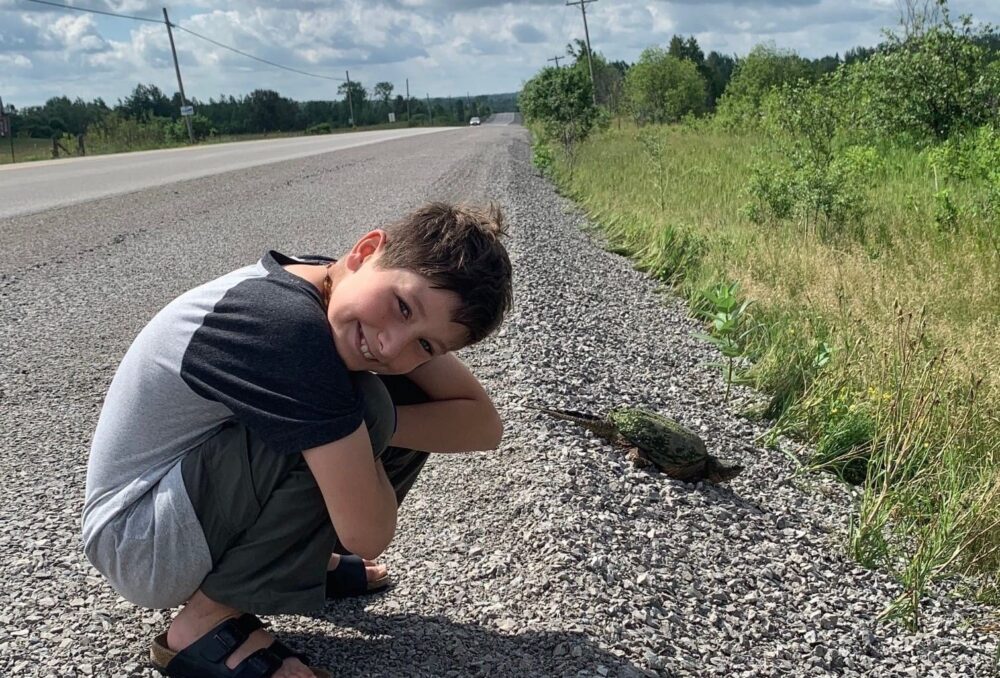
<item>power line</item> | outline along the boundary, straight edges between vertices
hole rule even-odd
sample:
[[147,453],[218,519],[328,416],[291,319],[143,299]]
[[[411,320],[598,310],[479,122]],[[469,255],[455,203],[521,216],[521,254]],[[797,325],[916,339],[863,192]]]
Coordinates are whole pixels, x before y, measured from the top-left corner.
[[97,14],[139,21],[143,21],[155,23],[162,23],[161,20],[152,18],[121,14],[112,12],[75,6],[62,4],[45,0],[25,0],[29,2],[77,11]]
[[[344,79],[323,75],[308,72],[258,57],[210,38],[178,24],[170,22],[170,26],[190,34],[198,38],[243,56],[280,69],[311,77],[340,82],[344,82]],[[134,20],[150,22],[160,24],[165,22],[163,20],[115,13],[101,10],[79,7],[52,2],[48,0],[25,0],[29,2],[78,11]]]
[[254,60],[282,69],[311,77],[319,78],[333,81],[344,82],[344,79],[311,73],[264,59],[242,51],[238,49],[224,44],[207,37],[178,24],[172,23],[173,27],[218,46]]

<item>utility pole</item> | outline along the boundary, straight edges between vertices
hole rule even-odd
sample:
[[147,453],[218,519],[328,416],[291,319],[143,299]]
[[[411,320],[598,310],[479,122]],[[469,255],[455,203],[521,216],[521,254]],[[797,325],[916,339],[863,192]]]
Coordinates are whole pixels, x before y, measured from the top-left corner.
[[347,89],[349,108],[349,113],[351,120],[351,125],[353,129],[356,125],[353,109],[352,94],[351,80],[350,82],[349,71],[345,70],[347,85]]
[[433,113],[430,102],[429,97],[429,93],[426,94],[426,99],[428,111],[429,121],[430,125],[433,125]]
[[[184,90],[172,32],[172,26],[169,20],[167,10],[164,6],[163,11],[164,19],[166,24],[176,72],[181,98],[182,107],[188,106]],[[191,116],[184,115],[182,110],[182,116],[185,120],[190,142],[193,145],[195,141],[193,131]]]
[[569,6],[579,5],[582,13],[587,47],[587,55],[592,87],[593,103],[597,105],[596,92],[596,86],[591,55],[591,49],[589,37],[589,31],[587,23],[586,12],[585,5],[597,1],[595,0],[578,0],[575,2],[566,1],[566,5]]
[[567,58],[565,57],[556,55],[555,57],[547,59],[547,61],[555,61],[556,66],[554,67],[559,68],[559,61],[562,59]]
[[406,80],[406,101],[407,119],[407,123],[410,124],[410,94],[408,78]]

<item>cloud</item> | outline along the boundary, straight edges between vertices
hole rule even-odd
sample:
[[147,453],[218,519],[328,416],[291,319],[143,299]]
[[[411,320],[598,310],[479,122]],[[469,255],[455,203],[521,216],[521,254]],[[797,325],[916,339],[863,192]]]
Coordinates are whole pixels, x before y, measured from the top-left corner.
[[529,24],[524,22],[515,22],[510,29],[512,35],[521,43],[538,43],[544,41],[546,36],[536,28]]
[[[265,59],[313,73],[341,77],[345,69],[367,85],[386,79],[402,90],[408,77],[415,91],[439,94],[513,90],[584,32],[579,9],[565,6],[563,0],[175,0],[169,9],[172,21],[217,41]],[[812,58],[879,41],[881,28],[897,23],[896,0],[603,0],[586,6],[593,48],[613,60],[634,61],[645,46],[665,46],[673,34],[694,35],[704,51],[744,54],[756,44],[768,40]],[[137,22],[25,3],[21,0],[0,0],[0,64],[4,64],[4,95],[20,105],[38,103],[53,95],[100,97],[112,101],[127,94],[137,82],[152,83],[171,93],[176,86],[167,36],[162,23]],[[222,92],[239,95],[257,88],[271,88],[298,99],[332,98],[335,84],[282,71],[175,30],[179,60],[188,93],[203,99]],[[59,0],[112,12],[161,19],[162,0]],[[1000,4],[993,0],[951,0],[953,14],[970,13],[980,20],[1000,21]]]

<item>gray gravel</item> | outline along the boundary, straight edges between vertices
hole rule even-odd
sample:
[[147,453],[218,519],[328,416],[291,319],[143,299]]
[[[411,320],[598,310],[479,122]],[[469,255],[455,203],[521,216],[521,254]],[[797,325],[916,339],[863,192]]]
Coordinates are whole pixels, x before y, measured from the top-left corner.
[[[739,417],[722,400],[723,384],[681,303],[658,293],[657,285],[599,246],[577,211],[532,170],[527,135],[521,128],[485,126],[270,165],[0,222],[0,647],[0,676],[144,676],[148,641],[169,621],[170,611],[141,610],[115,596],[80,552],[78,528],[89,440],[110,378],[129,341],[160,306],[189,287],[254,260],[268,247],[292,253],[339,253],[360,233],[428,198],[497,198],[507,209],[513,232],[510,248],[516,271],[516,310],[498,336],[462,354],[491,391],[506,420],[506,438],[498,453],[433,458],[402,509],[398,537],[384,558],[399,583],[388,595],[336,603],[314,617],[275,617],[270,620],[283,638],[345,675],[386,676],[660,675],[665,676],[989,676],[997,649],[997,637],[975,631],[989,611],[936,590],[923,607],[925,627],[914,634],[875,620],[900,589],[888,577],[859,568],[842,555],[852,495],[828,477],[794,478],[787,456],[754,443],[764,428]],[[631,468],[616,450],[568,425],[543,418],[526,405],[543,403],[597,411],[623,402],[651,407],[699,429],[715,453],[748,466],[730,487],[692,486]],[[739,390],[739,401],[758,397]]]

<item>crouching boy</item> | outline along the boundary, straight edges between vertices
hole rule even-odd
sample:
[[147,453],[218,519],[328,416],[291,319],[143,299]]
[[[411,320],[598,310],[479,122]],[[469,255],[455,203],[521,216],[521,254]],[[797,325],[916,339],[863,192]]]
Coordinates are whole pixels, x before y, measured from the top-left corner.
[[395,224],[366,233],[341,259],[293,258],[270,251],[260,261],[184,293],[161,310],[134,340],[112,380],[92,443],[83,516],[84,548],[89,559],[120,595],[138,605],[154,608],[184,607],[151,646],[151,662],[162,674],[181,678],[329,676],[265,632],[255,614],[305,613],[322,607],[326,599],[384,587],[385,569],[372,564],[394,537],[398,507],[430,453],[491,449],[498,446],[503,428],[495,408],[475,376],[450,352],[483,339],[498,327],[512,300],[510,261],[500,240],[505,231],[500,211],[436,203],[425,206]]

